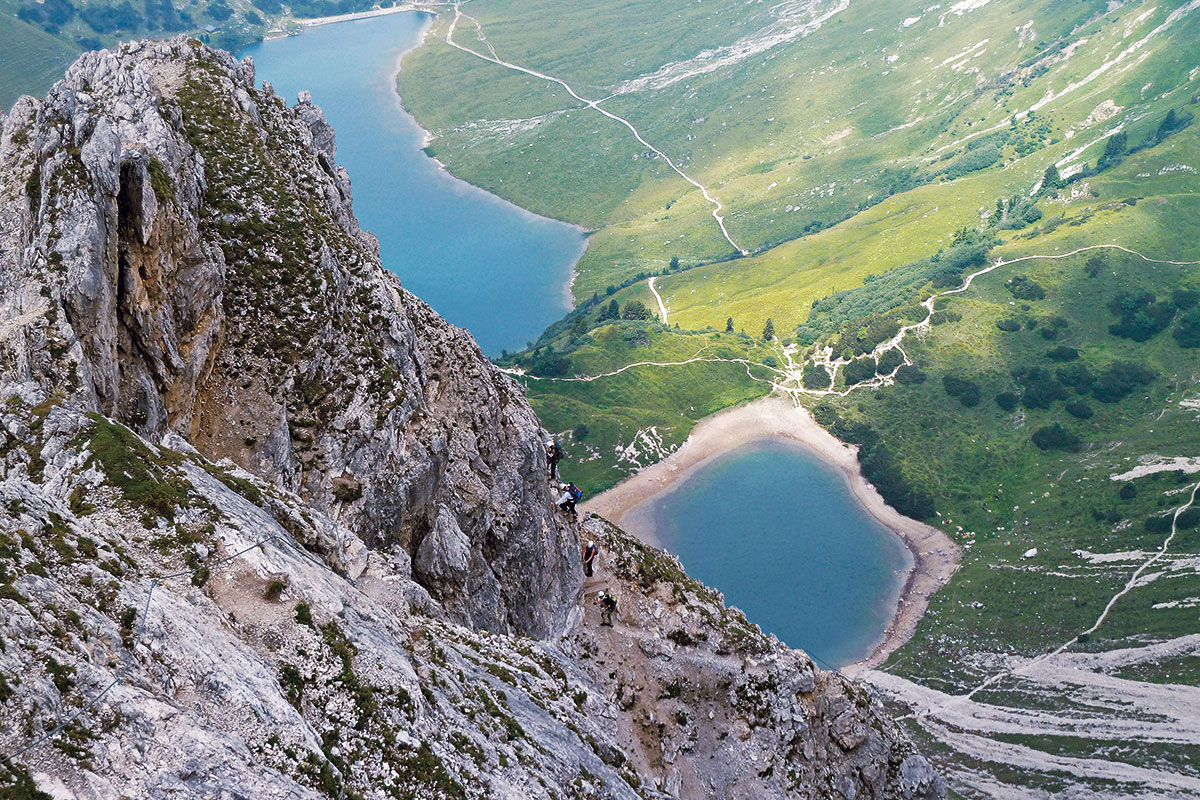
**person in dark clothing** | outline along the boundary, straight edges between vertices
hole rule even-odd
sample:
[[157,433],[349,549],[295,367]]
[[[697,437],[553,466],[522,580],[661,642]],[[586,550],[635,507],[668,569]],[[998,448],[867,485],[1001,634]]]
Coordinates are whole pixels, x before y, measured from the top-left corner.
[[597,602],[601,609],[601,626],[613,627],[613,616],[617,610],[617,600],[611,595],[604,592],[600,592],[597,597]]
[[548,439],[545,446],[550,472],[550,479],[556,479],[557,475],[557,463],[562,460],[564,455],[560,445],[552,439]]
[[593,577],[593,565],[598,551],[594,541],[589,540],[584,548],[583,557],[583,563],[584,573],[586,577]]

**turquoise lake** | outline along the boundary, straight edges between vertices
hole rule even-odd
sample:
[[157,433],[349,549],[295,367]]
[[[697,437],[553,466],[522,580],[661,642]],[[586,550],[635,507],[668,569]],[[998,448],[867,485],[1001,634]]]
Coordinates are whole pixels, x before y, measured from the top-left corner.
[[762,442],[744,446],[703,465],[670,491],[650,500],[630,513],[652,527],[663,546],[678,556],[690,575],[724,593],[728,604],[739,607],[749,619],[790,646],[805,650],[830,666],[841,667],[869,655],[893,616],[903,574],[912,563],[911,555],[902,542],[861,506],[841,473],[809,451],[788,443]]
[[450,322],[469,329],[487,355],[497,356],[501,349],[518,350],[570,310],[567,288],[573,268],[587,244],[581,228],[536,216],[449,175],[422,151],[425,133],[401,106],[394,83],[399,57],[417,44],[431,17],[414,11],[315,27],[300,35],[254,44],[237,55],[254,57],[258,80],[269,82],[292,105],[300,90],[309,90],[337,132],[337,160],[351,175],[355,211],[363,228],[379,238],[383,265],[398,275],[405,287],[427,302]]

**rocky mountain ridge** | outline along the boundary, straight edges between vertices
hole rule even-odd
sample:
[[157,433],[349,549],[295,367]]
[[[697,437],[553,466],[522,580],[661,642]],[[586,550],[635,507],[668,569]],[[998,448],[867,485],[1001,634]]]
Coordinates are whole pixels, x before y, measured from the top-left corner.
[[0,744],[10,754],[81,712],[63,731],[0,769],[32,796],[91,797],[938,797],[945,787],[871,695],[762,634],[667,558],[594,519],[584,525],[605,546],[613,590],[624,599],[621,627],[602,637],[582,602],[578,528],[553,514],[539,424],[517,386],[485,360],[467,333],[449,326],[379,266],[377,245],[352,216],[349,176],[335,164],[334,132],[306,96],[291,109],[267,86],[256,86],[253,65],[181,38],[84,55],[43,102],[23,97],[4,120],[0,141],[0,528]]

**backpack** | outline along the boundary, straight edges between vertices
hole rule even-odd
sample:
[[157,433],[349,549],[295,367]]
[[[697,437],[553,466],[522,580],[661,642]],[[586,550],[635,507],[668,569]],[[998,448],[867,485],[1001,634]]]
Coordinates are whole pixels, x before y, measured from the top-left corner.
[[577,487],[572,484],[569,491],[573,499],[577,502],[582,499],[582,491]]
[[563,456],[563,452],[559,444],[556,441],[551,448],[549,456],[551,460],[556,461],[561,460]]

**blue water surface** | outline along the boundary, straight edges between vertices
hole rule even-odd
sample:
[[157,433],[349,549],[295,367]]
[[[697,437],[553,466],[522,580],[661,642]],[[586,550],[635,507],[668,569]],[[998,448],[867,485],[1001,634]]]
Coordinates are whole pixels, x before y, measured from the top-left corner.
[[809,451],[787,442],[753,442],[704,465],[672,490],[649,501],[642,510],[665,548],[677,555],[690,575],[724,593],[728,603],[743,610],[749,619],[793,647],[804,649],[836,669],[868,655],[892,619],[903,573],[911,563],[911,555],[901,541],[862,507],[840,472]]
[[430,16],[406,12],[310,28],[301,35],[252,44],[238,55],[254,57],[258,79],[268,81],[291,105],[300,90],[309,90],[337,132],[337,160],[351,175],[355,211],[363,227],[379,238],[383,265],[400,276],[402,283],[451,322],[469,329],[489,356],[521,348],[569,310],[567,287],[573,266],[584,250],[586,240],[580,228],[534,215],[451,176],[422,151],[424,133],[400,104],[394,81],[399,56],[417,45]]

